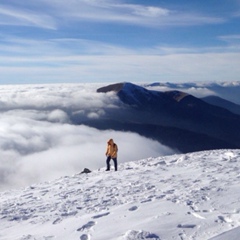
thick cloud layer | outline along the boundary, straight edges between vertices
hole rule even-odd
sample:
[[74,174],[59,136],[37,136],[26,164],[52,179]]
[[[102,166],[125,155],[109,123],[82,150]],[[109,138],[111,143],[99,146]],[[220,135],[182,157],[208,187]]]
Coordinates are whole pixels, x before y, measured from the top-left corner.
[[120,104],[113,93],[105,94],[96,93],[96,90],[99,85],[90,84],[86,85],[82,84],[77,85],[66,84],[64,85],[44,85],[40,86],[36,85],[22,86],[1,86],[0,93],[0,189],[17,188],[15,187],[26,186],[37,182],[50,180],[61,176],[74,174],[80,172],[84,168],[96,169],[105,166],[105,158],[106,143],[109,138],[113,138],[118,145],[119,149],[119,163],[129,161],[150,157],[155,157],[161,155],[165,155],[175,153],[171,150],[155,141],[150,140],[130,132],[102,131],[82,125],[75,125],[71,123],[71,119],[74,114],[86,119],[97,118],[103,116],[106,109],[113,108],[118,108]]
[[[110,110],[115,110],[123,106],[114,93],[96,93],[96,89],[108,84],[73,84],[0,86],[0,190],[25,186],[42,181],[46,181],[66,175],[71,175],[80,172],[86,167],[92,169],[96,169],[105,166],[105,158],[106,143],[109,138],[113,138],[119,146],[119,163],[123,162],[164,155],[173,154],[174,151],[156,142],[133,133],[107,130],[102,131],[82,125],[73,124],[74,117],[81,122],[100,118],[104,118],[106,113],[117,112]],[[239,84],[223,86],[225,85],[190,84],[176,85],[163,84],[162,87],[150,88],[157,90],[161,90],[177,88],[186,91],[195,95],[202,96],[215,94],[223,97],[230,96],[235,99],[239,99]]]
[[85,167],[92,169],[99,168],[105,166],[105,159],[106,141],[113,137],[117,143],[119,148],[119,162],[129,161],[144,158],[151,156],[158,156],[164,154],[170,154],[172,151],[156,142],[144,138],[132,133],[124,133],[113,131],[101,131],[81,125],[77,126],[66,124],[53,123],[45,122],[41,123],[34,121],[23,121],[19,124],[11,122],[6,128],[8,132],[7,137],[1,136],[2,140],[1,145],[1,164],[0,168],[1,180],[1,184],[6,185],[25,185],[33,183],[37,181],[43,181],[59,177],[63,175],[73,174],[80,171]]

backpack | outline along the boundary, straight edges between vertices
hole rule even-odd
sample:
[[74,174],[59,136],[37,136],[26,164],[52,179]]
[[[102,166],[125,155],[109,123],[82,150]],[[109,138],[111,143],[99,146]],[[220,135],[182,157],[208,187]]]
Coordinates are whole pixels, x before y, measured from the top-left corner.
[[114,143],[113,146],[116,152],[118,152],[118,147],[116,143]]

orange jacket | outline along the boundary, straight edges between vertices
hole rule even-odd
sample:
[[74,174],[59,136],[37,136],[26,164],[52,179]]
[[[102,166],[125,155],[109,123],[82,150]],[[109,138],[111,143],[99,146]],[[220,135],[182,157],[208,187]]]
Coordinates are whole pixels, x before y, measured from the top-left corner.
[[110,139],[107,143],[106,157],[107,156],[111,156],[113,158],[117,158],[118,147],[117,146],[114,142],[113,139]]

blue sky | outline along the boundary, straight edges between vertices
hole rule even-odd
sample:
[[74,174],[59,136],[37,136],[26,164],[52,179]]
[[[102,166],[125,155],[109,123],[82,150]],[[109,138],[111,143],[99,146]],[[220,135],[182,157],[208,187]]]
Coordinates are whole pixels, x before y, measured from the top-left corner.
[[1,0],[0,8],[0,84],[43,83],[86,82],[118,82],[122,81],[141,82],[172,82],[217,81],[239,81],[240,71],[240,0],[230,0],[192,1],[177,0],[173,1],[147,0],[130,1],[118,0],[37,0],[31,1]]

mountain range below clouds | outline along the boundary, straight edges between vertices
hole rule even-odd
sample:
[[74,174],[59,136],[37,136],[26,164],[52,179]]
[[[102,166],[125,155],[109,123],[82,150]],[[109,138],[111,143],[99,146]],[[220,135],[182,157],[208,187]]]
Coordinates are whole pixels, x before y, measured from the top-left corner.
[[[119,146],[119,161],[123,163],[149,157],[156,157],[202,150],[233,148],[239,148],[239,114],[234,113],[239,107],[240,82],[233,83],[164,83],[144,84],[122,83],[112,84],[105,88],[106,84],[102,83],[74,84],[7,85],[1,85],[0,90],[0,189],[6,189],[24,186],[43,181],[55,179],[64,175],[70,175],[83,168],[97,169],[105,165],[105,153],[106,143],[109,138],[113,138]],[[208,98],[214,98],[214,103],[207,103]]]
[[[163,144],[184,153],[188,152],[213,149],[232,148],[240,148],[240,131],[239,127],[240,121],[240,115],[236,114],[240,106],[229,101],[214,97],[197,98],[188,93],[176,90],[164,91],[149,90],[141,86],[130,83],[118,83],[96,89],[100,93],[115,92],[123,104],[122,108],[113,109],[105,114],[104,118],[88,120],[84,124],[101,129],[111,129],[125,131],[131,131],[152,139],[157,140]],[[216,101],[212,102],[213,98]]]
[[240,105],[233,103],[227,100],[221,98],[217,96],[207,96],[201,99],[208,103],[213,105],[228,109],[230,111],[236,114],[240,115]]

